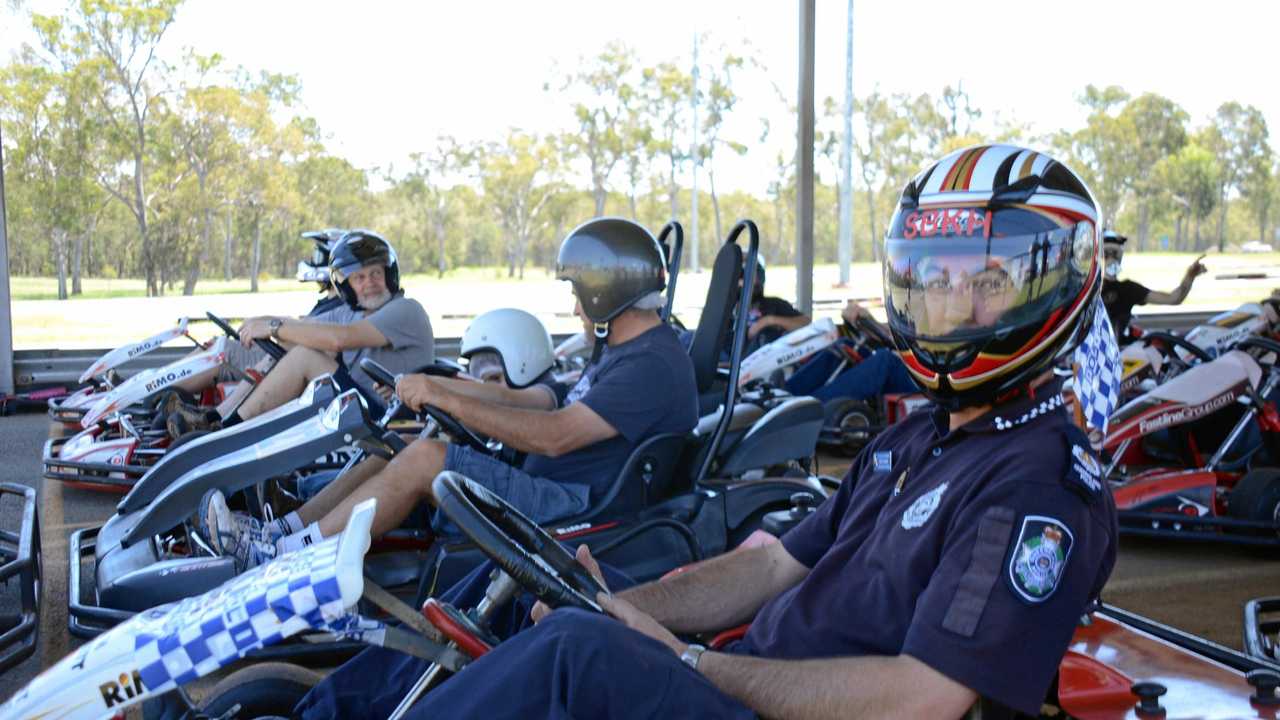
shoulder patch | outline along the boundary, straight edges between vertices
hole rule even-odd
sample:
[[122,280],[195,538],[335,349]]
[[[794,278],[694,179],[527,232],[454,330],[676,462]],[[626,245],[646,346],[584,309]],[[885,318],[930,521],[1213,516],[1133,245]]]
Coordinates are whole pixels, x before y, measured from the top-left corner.
[[1091,447],[1086,435],[1071,425],[1066,432],[1066,440],[1070,450],[1070,456],[1067,460],[1067,468],[1064,473],[1063,482],[1087,501],[1095,502],[1105,490],[1105,471]]
[[1010,555],[1007,577],[1016,593],[1029,603],[1039,603],[1048,599],[1056,589],[1068,563],[1074,540],[1073,534],[1063,522],[1048,516],[1028,515],[1023,518],[1021,529],[1015,538]]

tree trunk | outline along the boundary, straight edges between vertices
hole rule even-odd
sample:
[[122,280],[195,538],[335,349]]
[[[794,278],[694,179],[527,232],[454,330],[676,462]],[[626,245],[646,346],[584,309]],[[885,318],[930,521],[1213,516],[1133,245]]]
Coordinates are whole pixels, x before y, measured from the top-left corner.
[[1218,249],[1219,253],[1224,252],[1225,244],[1226,225],[1227,213],[1227,202],[1225,188],[1220,197],[1220,204],[1221,208],[1219,216],[1218,229]]
[[[200,274],[201,268],[207,260],[210,250],[213,217],[211,208],[206,205],[203,211],[203,221],[201,229],[201,237],[196,257],[189,267],[184,281],[183,296],[192,296]],[[205,196],[207,173],[202,172],[198,177],[201,198]]]
[[446,235],[443,221],[441,217],[437,214],[434,224],[434,228],[437,239],[438,253],[438,278],[442,278],[447,268],[446,251]]
[[676,163],[673,156],[669,170],[669,194],[670,218],[674,219],[678,218],[678,195],[679,189],[676,183],[675,177],[676,171]]
[[250,292],[257,293],[259,289],[258,284],[261,262],[262,219],[260,212],[254,216],[254,238],[250,271]]
[[224,281],[229,282],[232,278],[232,257],[233,253],[232,240],[232,221],[231,212],[229,209],[224,217]]
[[1201,239],[1201,217],[1196,214],[1194,229],[1194,248],[1197,252],[1202,248]]
[[869,224],[871,257],[873,261],[878,261],[879,257],[879,249],[876,218],[877,214],[876,205],[876,192],[869,184],[866,191],[868,206],[868,212],[867,212]]
[[82,295],[82,289],[81,279],[85,240],[87,233],[82,233],[77,235],[73,246],[72,269],[72,278],[71,295]]
[[66,232],[60,229],[55,229],[52,233],[52,240],[57,279],[57,291],[59,300],[68,300],[66,256],[65,248],[66,242]]
[[607,197],[607,191],[601,186],[596,186],[594,190],[595,212],[595,217],[600,217],[604,215],[605,206]]
[[1146,249],[1146,242],[1149,229],[1149,203],[1143,200],[1139,207],[1139,230],[1137,248],[1138,252]]

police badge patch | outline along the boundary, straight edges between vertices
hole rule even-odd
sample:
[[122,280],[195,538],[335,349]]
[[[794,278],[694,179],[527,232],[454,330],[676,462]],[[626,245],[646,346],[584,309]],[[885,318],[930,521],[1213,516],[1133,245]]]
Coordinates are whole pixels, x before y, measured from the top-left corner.
[[931,516],[938,506],[942,495],[948,487],[948,483],[943,483],[934,489],[922,495],[913,502],[902,515],[901,524],[902,529],[913,529],[922,526]]
[[1047,599],[1056,589],[1064,571],[1073,545],[1073,536],[1069,528],[1055,518],[1043,516],[1029,515],[1024,517],[1021,530],[1015,541],[1009,564],[1008,577],[1015,591],[1028,602],[1039,603]]

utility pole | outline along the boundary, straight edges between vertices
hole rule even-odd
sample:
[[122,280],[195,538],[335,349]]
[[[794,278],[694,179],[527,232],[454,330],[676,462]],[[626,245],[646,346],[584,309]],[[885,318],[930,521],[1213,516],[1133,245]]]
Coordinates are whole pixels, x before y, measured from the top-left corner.
[[798,98],[796,236],[797,308],[812,317],[814,249],[813,227],[814,223],[814,124],[815,0],[799,0],[799,87]]
[[3,140],[0,134],[0,394],[11,394],[15,391],[14,377],[13,348],[9,270],[9,261],[5,201]]
[[694,273],[700,272],[699,230],[698,215],[698,171],[700,164],[699,139],[698,98],[699,65],[698,56],[698,37],[695,31],[693,46],[693,62],[692,71],[691,100],[693,119],[692,128],[693,132],[691,149],[692,165],[691,231],[691,268]]
[[838,241],[839,281],[841,286],[847,286],[850,281],[850,266],[853,254],[852,132],[852,117],[854,110],[853,71],[853,34],[854,0],[848,0],[848,12],[846,46],[845,101],[843,115],[843,129],[841,148],[841,182],[839,200],[839,231]]

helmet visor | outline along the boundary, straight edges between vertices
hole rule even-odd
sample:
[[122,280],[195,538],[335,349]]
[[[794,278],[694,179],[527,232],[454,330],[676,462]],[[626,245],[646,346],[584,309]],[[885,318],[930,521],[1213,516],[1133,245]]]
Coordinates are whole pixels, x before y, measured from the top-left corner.
[[[1002,333],[1033,324],[1043,324],[1055,308],[1064,306],[1083,288],[1094,265],[1097,249],[1092,223],[1084,222],[1061,225],[1032,210],[1002,209],[987,217],[990,229],[978,226],[969,234],[961,223],[954,226],[959,232],[927,234],[913,231],[902,218],[886,243],[885,286],[888,307],[897,328],[913,336],[923,349],[946,352],[948,346],[999,337]],[[975,213],[984,212],[952,209],[937,212]]]

